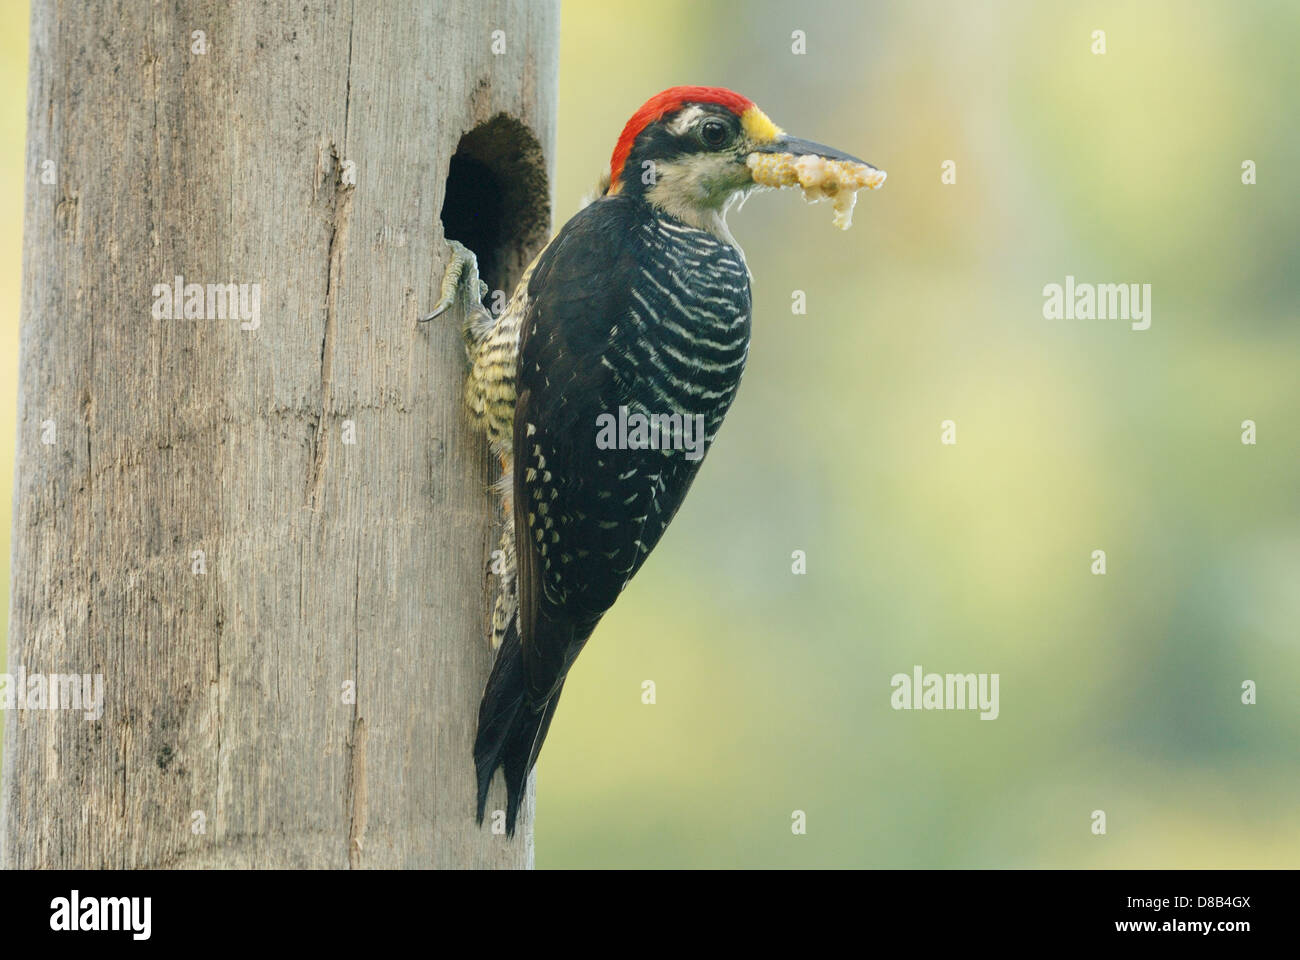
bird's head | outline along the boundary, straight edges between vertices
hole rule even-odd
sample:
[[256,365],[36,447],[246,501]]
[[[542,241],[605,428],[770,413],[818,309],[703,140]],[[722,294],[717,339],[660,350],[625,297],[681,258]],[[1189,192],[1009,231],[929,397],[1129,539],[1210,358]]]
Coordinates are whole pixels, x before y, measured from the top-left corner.
[[627,122],[613,153],[603,194],[637,196],[694,226],[726,234],[723,217],[730,204],[756,186],[748,158],[755,154],[815,155],[826,159],[866,164],[856,157],[815,142],[790,137],[749,99],[728,89],[713,87],[679,86],[664,91],[649,99]]

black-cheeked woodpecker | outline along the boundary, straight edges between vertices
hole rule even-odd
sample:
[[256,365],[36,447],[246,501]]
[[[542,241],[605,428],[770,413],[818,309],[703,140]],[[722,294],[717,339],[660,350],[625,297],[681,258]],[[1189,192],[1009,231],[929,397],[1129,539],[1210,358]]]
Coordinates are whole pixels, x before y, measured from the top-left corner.
[[[823,158],[875,172],[869,164],[825,146],[789,137],[747,98],[722,88],[674,87],[648,100],[625,125],[597,198],[572,217],[526,270],[505,310],[495,319],[480,303],[483,292],[473,254],[457,242],[433,318],[455,303],[463,307],[470,368],[465,394],[471,417],[483,428],[502,463],[503,565],[491,630],[497,658],[481,702],[475,748],[478,820],[481,824],[492,774],[503,767],[507,789],[506,831],[513,835],[520,803],[571,666],[599,622],[664,535],[735,397],[749,348],[751,306],[749,268],[724,219],[731,204],[755,188],[755,161]],[[621,410],[674,425],[703,423],[702,451],[669,442],[613,448],[596,442],[602,415],[617,416]]]

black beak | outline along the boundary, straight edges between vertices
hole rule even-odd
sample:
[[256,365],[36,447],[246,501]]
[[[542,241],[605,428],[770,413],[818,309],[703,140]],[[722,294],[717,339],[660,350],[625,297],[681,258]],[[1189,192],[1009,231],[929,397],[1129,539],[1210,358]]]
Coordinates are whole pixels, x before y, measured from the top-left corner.
[[791,154],[797,156],[813,154],[828,160],[845,161],[857,164],[863,164],[874,169],[878,169],[875,165],[854,156],[816,142],[793,137],[783,134],[774,140],[757,147],[753,152],[773,154]]

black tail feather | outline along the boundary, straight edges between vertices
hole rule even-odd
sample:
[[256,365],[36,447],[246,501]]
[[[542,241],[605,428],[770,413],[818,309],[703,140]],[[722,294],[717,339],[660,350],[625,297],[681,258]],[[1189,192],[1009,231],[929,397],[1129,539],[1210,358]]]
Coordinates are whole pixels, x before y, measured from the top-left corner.
[[517,627],[512,623],[507,632],[482,698],[474,754],[477,778],[477,821],[481,825],[485,815],[488,791],[496,768],[501,767],[505,776],[507,791],[506,828],[508,837],[513,835],[528,776],[536,760],[558,702],[560,688],[539,708],[528,701],[525,692],[522,652]]

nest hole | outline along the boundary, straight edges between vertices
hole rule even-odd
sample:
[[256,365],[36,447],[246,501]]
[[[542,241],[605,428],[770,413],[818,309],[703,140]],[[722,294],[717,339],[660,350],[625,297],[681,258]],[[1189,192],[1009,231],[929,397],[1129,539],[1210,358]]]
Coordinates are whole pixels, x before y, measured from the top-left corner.
[[505,114],[499,114],[463,135],[450,161],[441,216],[445,237],[458,240],[476,254],[481,277],[492,291],[500,290],[509,296],[527,264],[547,240],[550,221],[549,189],[541,145],[525,124]]

